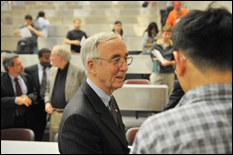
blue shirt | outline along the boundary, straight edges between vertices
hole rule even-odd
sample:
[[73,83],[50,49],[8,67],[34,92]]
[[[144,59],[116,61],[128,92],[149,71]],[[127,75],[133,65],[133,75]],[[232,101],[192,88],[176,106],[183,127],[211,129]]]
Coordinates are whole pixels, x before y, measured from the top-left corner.
[[50,25],[50,24],[49,20],[42,17],[38,17],[38,19],[36,21],[41,28],[43,33],[44,38],[47,38],[48,34],[47,35],[47,30]]
[[103,90],[97,86],[88,78],[86,79],[88,80],[86,80],[89,85],[96,93],[100,98],[108,109],[109,109],[109,106],[108,105],[111,98],[111,96],[109,95]]
[[[22,95],[26,95],[28,91],[27,88],[27,87],[24,81],[20,75],[17,76],[18,80],[18,81],[22,91]],[[15,77],[8,73],[10,77],[12,84],[15,95],[16,96],[16,82],[14,81]],[[17,101],[15,97],[15,103],[17,103]]]

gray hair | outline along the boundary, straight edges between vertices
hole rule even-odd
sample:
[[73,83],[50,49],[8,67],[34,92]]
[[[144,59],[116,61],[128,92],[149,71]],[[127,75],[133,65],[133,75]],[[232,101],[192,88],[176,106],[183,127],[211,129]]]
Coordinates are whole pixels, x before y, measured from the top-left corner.
[[14,54],[7,54],[3,59],[3,64],[5,71],[9,72],[8,71],[10,70],[8,70],[8,66],[9,66],[13,67],[14,65],[14,60],[13,62],[14,59],[20,57],[18,55],[13,53]]
[[[100,54],[97,48],[99,43],[114,39],[119,38],[115,33],[111,32],[100,32],[88,38],[84,43],[81,48],[81,57],[83,65],[86,71],[87,76],[90,72],[88,68],[88,67],[87,63],[88,59],[96,58],[100,56]],[[100,60],[96,62],[100,63]]]
[[58,56],[63,55],[64,55],[64,57],[66,61],[70,61],[71,57],[71,52],[69,48],[67,46],[63,45],[56,45],[52,48],[56,48],[55,52]]

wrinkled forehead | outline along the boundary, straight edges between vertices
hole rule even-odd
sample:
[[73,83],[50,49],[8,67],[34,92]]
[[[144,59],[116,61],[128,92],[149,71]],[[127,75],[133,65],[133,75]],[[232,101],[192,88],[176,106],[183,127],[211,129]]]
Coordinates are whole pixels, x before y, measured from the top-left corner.
[[105,57],[110,58],[119,57],[123,57],[128,56],[128,52],[125,44],[120,38],[115,38],[117,39],[112,39],[105,42],[99,43],[97,48],[99,53],[102,58],[102,56]]

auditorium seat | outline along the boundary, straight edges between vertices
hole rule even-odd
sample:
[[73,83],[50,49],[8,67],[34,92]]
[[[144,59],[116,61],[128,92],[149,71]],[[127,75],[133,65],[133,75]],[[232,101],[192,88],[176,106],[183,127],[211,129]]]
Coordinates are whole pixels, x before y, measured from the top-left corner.
[[[150,81],[146,79],[127,79],[129,80],[125,80],[124,83],[125,84],[146,84],[146,85],[150,84]],[[138,119],[138,113],[141,113],[139,111],[135,111],[136,113],[136,119]]]
[[138,133],[139,127],[132,127],[134,128],[129,128],[126,133],[126,138],[128,142],[128,145],[132,145],[134,141],[137,131]]
[[54,137],[54,142],[58,142],[58,132]]
[[150,84],[150,81],[146,79],[127,79],[129,80],[125,80],[124,83],[125,84]]
[[14,140],[29,141],[34,141],[34,132],[30,129],[16,128],[13,128],[9,129],[5,129],[1,130],[1,140]]

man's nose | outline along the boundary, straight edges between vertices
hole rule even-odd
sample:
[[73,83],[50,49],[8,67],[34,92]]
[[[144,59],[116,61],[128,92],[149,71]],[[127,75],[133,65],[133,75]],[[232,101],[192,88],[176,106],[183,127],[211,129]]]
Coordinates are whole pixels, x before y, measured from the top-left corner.
[[120,70],[121,70],[125,72],[128,70],[128,66],[126,61],[124,60],[123,60],[122,64],[119,69]]

